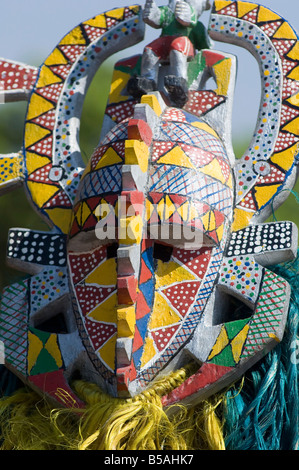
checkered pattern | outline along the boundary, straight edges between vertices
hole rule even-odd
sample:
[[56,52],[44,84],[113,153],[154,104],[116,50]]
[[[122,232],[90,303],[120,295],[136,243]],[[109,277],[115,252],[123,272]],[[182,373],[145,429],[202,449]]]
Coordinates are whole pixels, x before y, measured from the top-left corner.
[[168,165],[153,165],[150,170],[149,183],[149,192],[158,192],[170,194],[176,194],[192,196],[194,200],[198,200],[206,203],[215,209],[221,212],[226,216],[230,216],[232,205],[232,193],[230,189],[219,181],[212,178],[197,171],[186,168]]
[[286,299],[286,282],[280,277],[270,271],[265,270],[265,274],[261,292],[259,298],[257,305],[256,312],[251,322],[247,340],[242,354],[242,358],[247,358],[253,355],[258,351],[264,348],[265,343],[269,338],[270,334],[275,336],[275,330],[279,327],[284,311]]
[[105,194],[110,192],[115,193],[119,193],[121,190],[122,179],[121,178],[121,165],[111,165],[113,166],[106,167],[94,172],[90,173],[84,177],[80,191],[79,196],[79,200],[86,199],[96,196],[100,194]]
[[189,124],[173,122],[166,121],[162,124],[161,129],[162,134],[161,139],[166,138],[167,141],[177,142],[181,142],[184,144],[195,146],[210,152],[216,156],[227,160],[226,152],[220,140],[211,134],[201,129],[195,127]]
[[27,343],[28,304],[28,281],[14,284],[4,289],[1,303],[0,318],[0,338],[5,344],[5,359],[10,364],[20,373],[26,375]]

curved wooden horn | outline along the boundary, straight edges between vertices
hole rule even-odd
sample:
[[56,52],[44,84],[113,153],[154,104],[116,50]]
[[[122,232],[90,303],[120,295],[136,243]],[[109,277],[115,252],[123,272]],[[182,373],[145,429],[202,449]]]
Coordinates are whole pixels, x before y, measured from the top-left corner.
[[41,66],[29,101],[26,119],[24,139],[24,155],[26,171],[25,185],[36,209],[50,224],[60,232],[67,233],[70,225],[72,204],[76,194],[76,189],[85,166],[82,160],[79,143],[80,118],[84,99],[87,89],[95,73],[103,61],[112,54],[136,43],[143,39],[144,27],[139,6],[130,6],[109,11],[81,23],[63,38]]
[[299,49],[298,36],[291,26],[277,14],[270,10],[257,4],[239,1],[228,1],[216,0],[210,22],[209,31],[212,38],[219,41],[233,43],[243,47],[250,51],[258,61],[261,73],[262,89],[261,104],[254,135],[248,149],[237,163],[235,168],[236,186],[236,206],[234,216],[233,231],[246,227],[249,224],[265,221],[274,209],[286,199],[296,180],[298,157],[299,131]]

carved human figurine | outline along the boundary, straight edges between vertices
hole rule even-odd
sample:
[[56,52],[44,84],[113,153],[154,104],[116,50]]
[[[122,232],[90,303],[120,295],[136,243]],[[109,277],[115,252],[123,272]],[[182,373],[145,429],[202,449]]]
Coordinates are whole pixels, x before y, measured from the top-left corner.
[[140,77],[136,77],[129,82],[128,89],[132,95],[137,97],[157,89],[158,82],[159,64],[166,64],[170,63],[170,73],[165,76],[164,84],[172,100],[177,106],[182,107],[187,100],[188,85],[187,82],[187,61],[194,56],[195,50],[205,49],[210,47],[210,41],[205,28],[203,24],[198,21],[204,10],[208,10],[210,6],[209,0],[169,0],[168,6],[158,7],[154,0],[146,0],[143,16],[144,21],[153,28],[162,29],[161,36],[146,46],[143,53]]

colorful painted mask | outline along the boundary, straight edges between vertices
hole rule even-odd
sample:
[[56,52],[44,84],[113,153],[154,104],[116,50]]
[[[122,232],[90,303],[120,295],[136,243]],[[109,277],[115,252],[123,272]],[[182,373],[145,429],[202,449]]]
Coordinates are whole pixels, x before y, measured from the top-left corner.
[[[298,38],[290,25],[275,13],[257,4],[216,0],[210,17],[209,34],[213,39],[237,44],[250,50],[259,62],[262,78],[262,97],[256,130],[249,148],[239,161],[235,159],[231,141],[231,115],[236,66],[235,57],[222,52],[205,49],[198,51],[188,63],[188,101],[179,109],[162,86],[137,100],[127,90],[128,80],[140,73],[141,55],[118,61],[115,68],[100,141],[86,168],[82,161],[78,138],[82,97],[100,63],[109,55],[143,39],[144,27],[140,7],[119,8],[85,21],[64,37],[38,70],[7,61],[1,66],[19,71],[13,88],[6,82],[4,92],[6,98],[30,89],[22,152],[2,157],[1,191],[23,184],[33,205],[51,228],[49,232],[11,228],[8,244],[8,260],[11,265],[28,272],[31,276],[4,289],[1,304],[1,338],[4,342],[6,365],[28,384],[66,406],[82,406],[70,387],[76,376],[94,382],[113,397],[135,396],[160,377],[190,362],[197,364],[197,371],[162,401],[167,405],[178,402],[195,403],[233,382],[280,341],[283,336],[290,296],[288,283],[269,269],[269,265],[293,258],[297,249],[297,229],[292,222],[265,223],[271,212],[282,203],[295,183],[299,136],[298,129]],[[204,85],[210,77],[214,77],[217,88],[209,91]]]

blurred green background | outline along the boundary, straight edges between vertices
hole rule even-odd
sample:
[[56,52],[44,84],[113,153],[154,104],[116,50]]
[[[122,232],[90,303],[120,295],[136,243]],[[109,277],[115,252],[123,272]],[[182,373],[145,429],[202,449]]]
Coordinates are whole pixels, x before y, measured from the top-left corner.
[[[15,281],[23,275],[7,267],[5,262],[7,238],[9,228],[15,227],[48,230],[47,226],[39,217],[32,208],[23,190],[19,189],[0,197],[0,206],[1,227],[0,234],[0,289]],[[107,62],[98,71],[89,89],[84,105],[81,123],[80,136],[80,141],[83,158],[86,162],[98,143],[101,126],[109,90],[113,67],[111,63]],[[22,146],[24,120],[26,114],[27,102],[0,104],[0,146],[2,154],[19,151]],[[282,207],[275,212],[276,220],[291,220],[299,226],[299,207],[296,194],[299,190],[299,182],[297,182],[293,192]],[[246,149],[250,138],[244,130],[244,136],[233,141],[236,156],[240,157]],[[274,220],[272,216],[269,220]]]

